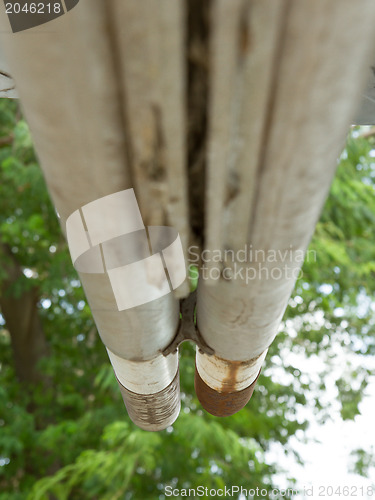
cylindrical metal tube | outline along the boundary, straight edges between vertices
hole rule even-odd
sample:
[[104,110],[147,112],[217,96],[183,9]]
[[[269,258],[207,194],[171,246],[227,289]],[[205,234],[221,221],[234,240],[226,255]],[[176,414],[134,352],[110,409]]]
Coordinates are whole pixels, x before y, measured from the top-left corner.
[[159,355],[147,361],[130,361],[117,356],[107,348],[107,351],[118,381],[123,399],[131,419],[140,427],[145,430],[156,431],[164,429],[175,421],[179,414],[180,408],[179,376],[178,363],[178,353],[172,353],[167,356]]
[[[61,227],[65,234],[67,217],[78,212],[84,206],[101,198],[133,187],[131,166],[127,149],[129,141],[123,126],[121,85],[117,78],[117,63],[109,29],[114,29],[109,18],[108,6],[100,0],[92,0],[88,3],[83,1],[71,12],[46,24],[31,29],[25,34],[13,35],[4,8],[0,13],[0,42],[31,130],[34,142],[52,199],[60,218]],[[150,302],[123,310],[118,309],[106,272],[78,271],[100,335],[104,343],[112,353],[123,360],[114,362],[116,372],[129,414],[135,423],[141,427],[153,430],[165,428],[177,417],[179,406],[178,372],[175,357],[167,361],[169,378],[163,378],[162,388],[157,385],[160,371],[146,370],[143,387],[149,389],[149,394],[134,392],[134,387],[127,381],[121,366],[133,361],[141,372],[147,364],[153,368],[160,358],[160,353],[173,339],[179,323],[179,304],[172,292]],[[107,219],[104,226],[109,227],[113,220]]]
[[[246,11],[237,11],[234,2],[214,2],[209,65],[211,74],[208,116],[208,142],[206,188],[206,221],[204,265],[209,272],[201,275],[197,300],[197,325],[202,338],[214,350],[216,358],[208,361],[198,353],[196,384],[203,406],[215,414],[228,414],[211,397],[213,390],[217,399],[227,394],[225,405],[239,409],[234,394],[227,390],[234,383],[239,394],[248,381],[250,389],[255,372],[248,378],[246,363],[264,354],[276,335],[330,185],[361,91],[361,79],[367,74],[373,45],[375,9],[374,3],[363,1],[360,9],[349,0],[345,1],[345,12],[341,2],[301,2],[294,0],[279,5],[280,10],[271,8],[266,2],[256,2]],[[241,48],[241,65],[232,66],[239,48],[235,37],[240,17],[246,41]],[[361,44],[352,44],[356,26],[355,19],[366,33]],[[322,30],[328,31],[331,35],[323,40]],[[221,46],[225,35],[226,39],[225,50]],[[220,255],[210,259],[213,251]]]
[[267,350],[257,357],[248,361],[229,361],[214,355],[207,355],[201,352],[197,348],[195,374],[195,388],[197,396],[202,405],[207,411],[213,415],[222,417],[231,415],[242,409],[252,396],[256,382],[260,373],[261,367],[266,355]]
[[[185,265],[177,232],[167,227],[144,227],[134,191],[130,189],[103,197],[83,206],[69,217],[66,224],[67,237],[72,260],[80,275],[101,339],[105,345],[119,384],[124,401],[130,417],[138,426],[146,430],[162,430],[171,424],[178,416],[180,407],[177,353],[164,356],[159,353],[173,340],[179,320],[178,304],[171,292],[162,259],[162,255],[172,283],[177,287],[185,277]],[[145,330],[144,319],[152,320],[152,328]],[[159,327],[158,335],[154,330]]]

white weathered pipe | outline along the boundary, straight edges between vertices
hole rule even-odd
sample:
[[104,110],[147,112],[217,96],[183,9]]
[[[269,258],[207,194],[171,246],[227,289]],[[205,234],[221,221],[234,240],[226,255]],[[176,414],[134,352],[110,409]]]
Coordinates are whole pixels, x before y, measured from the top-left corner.
[[[198,351],[196,361],[196,388],[199,399],[207,410],[219,416],[236,412],[252,394],[244,386],[251,388],[255,381],[254,367],[258,368],[276,334],[329,188],[342,147],[361,95],[374,46],[375,4],[370,0],[363,0],[355,4],[349,0],[319,0],[312,2],[291,1],[278,3],[281,7],[278,20],[266,15],[274,6],[262,1],[249,2],[247,11],[223,0],[214,3],[211,54],[212,73],[217,76],[211,82],[211,90],[207,193],[207,253],[218,250],[223,256],[220,262],[207,263],[208,279],[200,278],[197,303],[197,326],[204,340],[215,352],[216,357],[210,359]],[[230,78],[217,68],[225,67],[226,57],[240,61]],[[254,123],[264,124],[260,131],[250,127],[246,120],[246,111]],[[225,51],[221,50],[219,30],[227,32]],[[237,27],[242,26],[244,43],[237,46]],[[225,89],[228,102],[221,101],[220,86]],[[227,128],[219,128],[221,135],[218,142],[217,124],[226,122]],[[268,68],[272,68],[268,74],[268,87],[263,87]],[[244,219],[248,222],[246,235],[242,229]],[[236,258],[229,258],[225,251],[232,250]],[[246,71],[255,65],[259,71]],[[257,25],[256,20],[262,18],[266,21]],[[243,277],[238,274],[238,268],[243,268]],[[265,256],[260,262],[254,255]],[[232,41],[227,31],[233,31]]]
[[176,392],[179,396],[179,385],[178,352],[165,356],[161,354],[147,361],[130,361],[117,356],[107,348],[108,354],[119,384],[122,395],[130,417],[139,426],[145,430],[158,431],[171,425],[178,417],[180,410],[180,401],[176,396]]
[[[24,112],[29,124],[36,149],[52,199],[59,214],[63,232],[68,217],[83,206],[104,196],[132,187],[130,168],[121,108],[123,97],[117,74],[115,52],[108,31],[109,20],[106,5],[100,0],[90,0],[90,2],[80,2],[73,11],[44,25],[16,34],[12,33],[3,8],[0,13],[0,45],[15,81]],[[121,390],[130,415],[136,424],[145,429],[156,430],[165,428],[177,417],[179,409],[179,389],[176,357],[170,356],[165,361],[169,367],[167,379],[163,378],[163,386],[169,381],[169,385],[159,390],[158,381],[159,371],[150,369],[159,365],[160,353],[173,339],[179,322],[179,304],[171,293],[155,301],[129,310],[114,312],[109,305],[112,301],[101,275],[79,273],[89,303],[94,309],[94,314],[102,339],[111,352],[110,356],[120,381]],[[124,373],[130,373],[127,368],[129,361],[133,367],[140,362],[138,373],[149,363],[141,385],[150,389],[151,393],[138,395],[127,388],[132,387],[130,382],[125,385]],[[95,308],[99,301],[102,305],[101,310]]]

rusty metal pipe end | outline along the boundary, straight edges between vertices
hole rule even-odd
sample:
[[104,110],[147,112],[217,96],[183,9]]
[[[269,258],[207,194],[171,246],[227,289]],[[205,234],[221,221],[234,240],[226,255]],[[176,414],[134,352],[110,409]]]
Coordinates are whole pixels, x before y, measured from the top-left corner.
[[177,369],[177,373],[171,383],[165,389],[153,394],[139,394],[131,391],[126,388],[117,380],[127,411],[131,420],[140,428],[147,431],[160,431],[165,429],[174,423],[178,416],[180,411],[180,396],[179,373]]
[[203,408],[212,415],[218,417],[224,417],[233,415],[242,409],[249,401],[253,393],[260,372],[250,386],[242,390],[234,392],[220,392],[213,389],[204,382],[200,376],[196,367],[195,372],[195,379],[194,381],[196,394]]
[[207,355],[198,350],[196,354],[195,377],[195,390],[198,398],[204,409],[208,411],[212,415],[221,417],[233,415],[243,408],[247,404],[251,397],[263,363],[267,350],[252,359],[245,361],[237,361],[224,359],[215,355]]

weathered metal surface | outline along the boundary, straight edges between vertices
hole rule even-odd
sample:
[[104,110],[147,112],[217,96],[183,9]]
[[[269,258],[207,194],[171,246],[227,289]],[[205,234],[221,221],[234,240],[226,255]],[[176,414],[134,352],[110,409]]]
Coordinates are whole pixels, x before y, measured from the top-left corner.
[[[189,231],[186,150],[186,110],[184,100],[186,85],[184,43],[185,33],[185,2],[172,0],[151,0],[133,1],[111,0],[110,7],[114,29],[113,34],[116,45],[116,52],[125,129],[134,186],[146,226],[168,225],[177,228],[185,251],[189,243]],[[187,296],[190,290],[186,280],[174,293],[178,297]]]
[[[245,376],[241,371],[248,361],[262,355],[275,337],[304,258],[305,252],[328,191],[348,129],[353,120],[364,82],[365,73],[374,45],[375,4],[365,1],[354,5],[350,0],[302,2],[291,0],[277,2],[278,11],[265,2],[228,2],[218,0],[213,7],[213,33],[210,41],[211,93],[208,128],[209,146],[206,185],[206,250],[213,252],[233,251],[233,260],[226,257],[204,261],[207,276],[198,283],[197,326],[206,343],[215,351],[215,356],[207,357],[198,353],[196,367],[196,390],[202,405],[215,415],[232,414],[246,402]],[[362,47],[353,43],[358,25],[366,32]],[[240,32],[247,43],[235,45],[241,39]],[[265,258],[253,257],[257,252]],[[250,383],[257,373],[251,373]]]
[[[219,0],[212,3],[211,16],[211,36],[209,42],[209,93],[207,139],[205,247],[210,250],[221,250],[225,248],[240,249],[246,242],[252,207],[256,192],[256,179],[264,138],[264,130],[268,120],[276,70],[280,49],[280,40],[287,2],[283,1],[272,2],[239,0],[231,1]],[[215,285],[214,281],[208,275],[206,282]],[[206,267],[213,268],[212,263],[208,262]]]
[[353,124],[358,125],[375,125],[375,65],[366,67],[367,79],[367,85],[363,92],[359,107],[356,112],[354,117]]
[[226,392],[231,392],[240,391],[251,385],[257,376],[267,353],[267,349],[255,358],[245,361],[236,361],[224,359],[214,355],[209,356],[198,350],[196,354],[196,368],[202,380],[211,388],[221,393]]
[[130,418],[139,427],[148,431],[160,431],[173,424],[180,412],[180,396],[179,373],[178,371],[175,377],[171,383],[163,390],[154,394],[139,394],[132,392],[127,389],[118,381],[123,399]]
[[259,374],[250,386],[240,391],[232,392],[218,392],[207,385],[201,378],[196,367],[195,372],[195,381],[194,379],[196,393],[199,400],[204,409],[214,416],[223,417],[229,416],[234,414],[241,410],[249,401],[253,393]]
[[107,352],[118,380],[125,388],[132,392],[139,394],[154,394],[163,390],[172,383],[178,370],[178,351],[167,356],[159,355],[152,359],[144,361],[130,361],[116,355],[107,348]]
[[[281,2],[279,35],[274,50],[269,50],[262,64],[272,68],[264,112],[267,116],[260,139],[261,145],[253,149],[255,174],[251,182],[244,181],[243,174],[247,164],[236,160],[232,166],[230,156],[215,178],[215,157],[212,162],[212,175],[207,178],[207,207],[206,232],[213,235],[208,241],[208,250],[237,250],[241,239],[234,239],[226,229],[226,220],[230,221],[234,230],[241,226],[243,219],[249,220],[246,240],[242,247],[253,253],[242,260],[214,262],[218,272],[215,279],[200,280],[198,288],[197,313],[197,325],[205,341],[220,357],[234,361],[251,359],[264,351],[274,339],[304,258],[305,253],[329,189],[346,136],[360,98],[374,43],[375,4],[371,1],[361,1],[355,4],[349,0],[320,0],[309,2],[291,1]],[[251,38],[252,8],[249,12],[250,49],[248,57],[256,56],[257,46],[260,51],[264,40],[274,39],[275,26],[266,22],[259,37]],[[218,200],[229,187],[234,168],[237,188],[231,191],[230,204]],[[233,268],[241,265],[245,273],[225,279],[222,273],[224,267]],[[250,192],[255,194],[245,212],[240,208],[246,206],[236,202],[237,196],[244,196]],[[228,114],[218,114],[212,126],[214,137],[217,124],[228,120]],[[233,139],[230,143],[233,149],[242,135],[236,134],[236,120],[231,130]],[[256,89],[260,88],[259,74],[248,75]],[[270,6],[267,2],[250,2],[252,7],[262,5],[265,10]],[[217,17],[217,22],[226,26],[227,21],[224,14]],[[353,43],[354,38],[358,42],[357,26],[361,26],[361,44]],[[220,57],[220,45],[218,45],[211,58]],[[265,259],[254,257],[256,251],[263,253]],[[242,141],[242,152],[246,149],[247,141]],[[238,78],[247,79],[246,72],[241,78],[237,69]],[[237,130],[242,128],[238,117]],[[224,185],[217,189],[218,182]],[[227,57],[226,50],[221,57]]]
[[[115,25],[109,11],[109,1],[91,0],[80,2],[71,13],[23,33],[12,34],[4,9],[0,9],[0,43],[9,66],[9,71],[17,83],[17,89],[54,205],[59,215],[63,233],[67,218],[75,211],[98,198],[133,187],[131,154],[123,111],[123,94],[118,68],[117,50],[114,40]],[[113,294],[101,276],[82,273],[82,280],[88,301],[95,310],[95,319],[103,341],[115,355],[131,361],[154,359],[174,338],[179,321],[179,304],[172,293],[156,301],[125,311],[114,310]],[[178,415],[178,380],[169,387],[152,395],[146,405],[155,416],[157,429],[165,428]],[[128,396],[127,407],[130,413],[132,401],[137,406],[135,397]],[[137,410],[131,412],[137,424]],[[148,379],[146,384],[152,384],[153,380]]]

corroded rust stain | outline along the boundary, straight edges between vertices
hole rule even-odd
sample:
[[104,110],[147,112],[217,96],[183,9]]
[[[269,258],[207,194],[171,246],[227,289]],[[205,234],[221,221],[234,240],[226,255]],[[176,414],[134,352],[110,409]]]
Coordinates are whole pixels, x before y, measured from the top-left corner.
[[[256,362],[263,353],[260,354],[260,355],[246,361],[236,361],[226,360],[217,356],[221,363],[225,364],[226,366],[227,377],[222,381],[222,386],[220,392],[226,393],[230,393],[239,392],[237,389],[237,383],[241,381],[239,375],[240,368],[245,370],[255,364]],[[259,373],[257,377],[258,379]]]
[[[203,408],[208,412],[214,416],[223,417],[233,415],[242,409],[249,401],[252,395],[260,373],[259,371],[258,376],[250,386],[240,391],[232,392],[220,392],[216,391],[207,385],[201,378],[198,373],[197,368],[195,368],[195,379],[194,381],[196,394]],[[233,373],[239,368],[233,368]]]
[[244,1],[240,14],[238,35],[238,58],[240,63],[242,63],[251,47],[251,35],[249,19],[249,13],[248,11],[250,7],[248,2]]
[[237,378],[239,367],[240,369],[241,362],[237,361],[228,362],[230,361],[226,362],[227,366],[227,378],[223,380],[222,385],[222,389],[221,387],[222,392],[230,393],[235,391],[237,383]]
[[162,430],[172,423],[170,421],[179,410],[180,402],[179,370],[177,372],[175,378],[166,388],[159,392],[154,394],[138,394],[128,390],[117,380],[129,416],[134,423],[139,427],[145,430],[154,431]]

